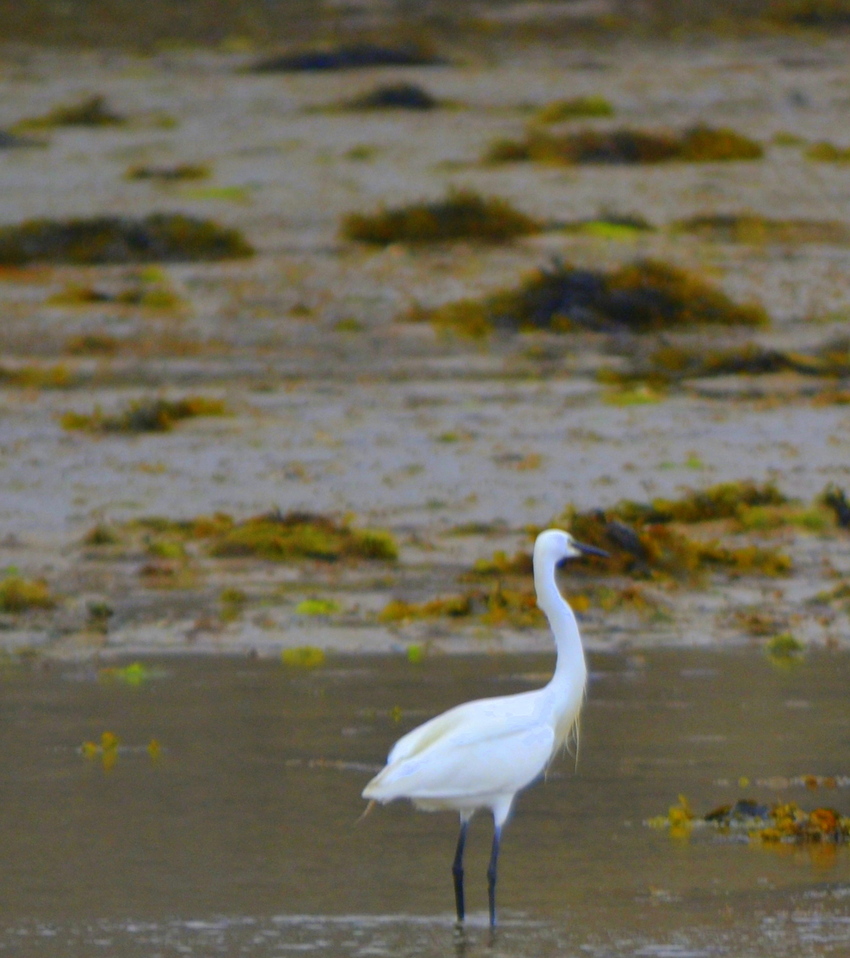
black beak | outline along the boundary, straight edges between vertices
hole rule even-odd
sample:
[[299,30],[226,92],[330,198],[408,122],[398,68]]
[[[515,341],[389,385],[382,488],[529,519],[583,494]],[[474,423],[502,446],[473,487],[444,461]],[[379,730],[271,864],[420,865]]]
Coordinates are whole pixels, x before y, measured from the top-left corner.
[[574,540],[572,544],[576,548],[582,553],[586,555],[591,555],[606,558],[610,557],[609,553],[602,549],[594,546],[578,542]]

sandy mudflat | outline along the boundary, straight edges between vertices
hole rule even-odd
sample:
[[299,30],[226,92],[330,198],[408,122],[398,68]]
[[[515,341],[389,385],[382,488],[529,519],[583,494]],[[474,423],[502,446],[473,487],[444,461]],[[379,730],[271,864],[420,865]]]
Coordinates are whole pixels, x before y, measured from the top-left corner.
[[[810,350],[847,334],[850,317],[850,245],[727,244],[671,233],[669,223],[704,211],[850,222],[850,165],[806,160],[804,144],[827,139],[845,147],[850,93],[850,40],[781,39],[675,45],[619,43],[611,48],[505,51],[497,58],[468,56],[449,66],[305,75],[251,75],[246,55],[184,52],[150,56],[7,49],[0,58],[0,129],[86,95],[100,94],[129,121],[121,127],[51,129],[41,147],[0,150],[0,220],[180,211],[239,228],[258,251],[251,260],[163,267],[157,279],[180,298],[172,308],[62,301],[69,287],[121,288],[136,281],[139,268],[43,266],[0,270],[2,367],[65,367],[69,388],[4,387],[0,392],[0,566],[47,581],[60,603],[50,611],[0,615],[2,645],[58,655],[171,650],[275,651],[288,644],[377,651],[423,642],[436,649],[549,648],[545,632],[429,621],[388,628],[375,615],[393,596],[419,601],[458,590],[457,573],[498,549],[528,548],[527,526],[543,526],[571,503],[582,509],[667,495],[728,480],[774,480],[785,493],[810,503],[829,483],[850,489],[850,406],[815,399],[842,384],[789,373],[700,380],[647,404],[614,404],[594,373],[628,356],[629,344],[594,333],[502,335],[484,343],[438,337],[429,326],[397,321],[407,310],[507,286],[554,256],[597,269],[651,256],[698,272],[737,299],[761,302],[773,324],[758,333],[695,331],[679,341],[708,345],[755,342],[788,350]],[[710,577],[699,589],[648,584],[669,610],[662,618],[591,607],[583,627],[592,647],[753,643],[742,623],[748,611],[765,610],[803,642],[850,645],[850,620],[841,606],[804,603],[850,573],[850,533],[833,527],[819,534],[786,528],[746,540],[789,553],[795,571],[782,579]],[[184,518],[221,510],[241,519],[274,507],[329,513],[393,531],[402,546],[397,567],[283,566],[191,556],[183,587],[152,588],[139,573],[149,556],[92,550],[81,543],[92,526],[151,515]],[[534,106],[582,93],[608,97],[617,113],[607,124],[680,129],[698,122],[738,129],[766,145],[765,159],[749,163],[563,168],[519,164],[486,167],[479,160],[495,138],[522,135]],[[621,241],[554,229],[507,246],[368,249],[339,239],[344,213],[442,195],[448,187],[467,187],[509,199],[530,214],[561,223],[611,213],[644,216],[658,230]],[[163,435],[95,437],[61,428],[62,413],[121,409],[130,399],[190,393],[223,398],[232,415],[192,420]],[[333,107],[380,82],[401,78],[420,84],[449,105],[427,113],[347,113]],[[129,166],[209,165],[208,179],[175,183],[126,179]],[[107,357],[70,353],[69,344],[82,335],[111,336],[118,350]],[[342,611],[316,619],[293,611],[304,596],[335,598]],[[220,592],[227,587],[243,589],[249,598],[236,618],[221,617]],[[106,635],[90,628],[90,603],[107,602],[114,611]],[[453,535],[455,526],[481,523],[476,535]]]

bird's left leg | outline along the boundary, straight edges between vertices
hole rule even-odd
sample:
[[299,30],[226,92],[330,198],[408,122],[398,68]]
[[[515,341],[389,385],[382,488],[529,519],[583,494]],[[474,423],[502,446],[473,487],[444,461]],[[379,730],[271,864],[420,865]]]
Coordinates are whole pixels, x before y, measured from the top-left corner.
[[490,862],[487,872],[490,921],[490,926],[495,928],[496,922],[496,917],[495,894],[497,878],[497,868],[500,845],[501,826],[495,824]]
[[457,918],[458,922],[463,922],[465,915],[463,880],[464,875],[463,864],[463,857],[469,823],[469,819],[461,816],[461,824],[454,861],[452,867],[456,905]]

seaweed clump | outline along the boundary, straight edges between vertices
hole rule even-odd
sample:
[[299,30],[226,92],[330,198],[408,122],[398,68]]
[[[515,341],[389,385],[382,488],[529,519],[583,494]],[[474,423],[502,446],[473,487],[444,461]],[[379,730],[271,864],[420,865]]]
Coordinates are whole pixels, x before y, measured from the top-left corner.
[[691,233],[708,240],[752,245],[820,243],[837,245],[850,243],[850,227],[836,220],[777,219],[750,213],[733,214],[699,214],[676,222],[673,226],[675,231]]
[[105,97],[101,95],[93,95],[73,104],[61,105],[56,107],[43,116],[24,120],[20,125],[25,128],[45,128],[67,126],[76,126],[97,127],[123,125],[127,119],[113,110],[107,104]]
[[307,513],[274,511],[242,521],[217,537],[209,550],[214,557],[253,557],[277,561],[312,559],[332,562],[347,559],[359,559],[393,561],[398,558],[398,548],[392,536],[383,530],[356,529],[325,516]]
[[464,300],[448,304],[433,311],[414,314],[411,319],[429,319],[436,325],[470,335],[484,335],[496,328],[519,330],[545,329],[562,332],[580,328],[604,331],[628,330],[636,333],[679,328],[702,324],[760,326],[768,324],[768,316],[760,306],[737,304],[723,293],[683,270],[656,261],[641,261],[606,274],[557,262],[551,267],[538,269],[526,279],[518,289],[498,292],[482,301]]
[[472,191],[453,191],[444,199],[431,202],[420,202],[396,209],[386,209],[374,214],[349,214],[343,221],[341,233],[345,238],[377,245],[386,245],[397,242],[412,243],[431,243],[465,239],[486,242],[504,242],[516,237],[540,231],[543,224],[516,209],[507,201],[497,198],[485,198]]
[[838,147],[831,143],[827,142],[818,142],[810,146],[805,153],[806,158],[817,162],[850,163],[850,147]]
[[436,98],[421,86],[407,82],[399,82],[379,85],[372,90],[354,98],[346,103],[346,108],[354,110],[406,109],[424,111],[433,109],[439,105]]
[[687,379],[714,377],[724,375],[763,375],[784,372],[793,372],[801,375],[836,379],[850,376],[850,361],[839,352],[826,349],[815,355],[784,351],[748,343],[739,347],[720,349],[689,349],[673,345],[664,345],[645,355],[633,354],[628,369],[620,370],[605,368],[599,370],[598,378],[601,382],[618,385],[631,385],[642,383],[655,390],[663,389]]
[[846,0],[785,0],[785,2],[771,4],[769,18],[783,24],[809,28],[831,29],[850,26],[850,2]]
[[760,144],[732,130],[698,126],[679,135],[664,132],[656,133],[626,129],[604,131],[588,129],[558,135],[532,129],[523,140],[501,140],[492,145],[485,157],[486,163],[529,161],[559,165],[605,164],[652,164],[675,161],[686,162],[722,162],[760,159],[764,153]]
[[238,230],[222,227],[211,221],[178,214],[156,213],[139,220],[108,216],[62,221],[47,219],[32,219],[20,224],[0,227],[0,265],[19,265],[36,262],[84,264],[120,264],[144,262],[184,262],[216,260],[249,256],[254,252]]
[[99,410],[92,414],[65,413],[60,420],[64,429],[103,433],[158,433],[169,432],[179,421],[204,416],[224,416],[228,410],[222,401],[199,396],[191,396],[176,400],[159,399],[135,401],[126,410],[114,416],[105,416]]
[[158,516],[143,517],[118,526],[101,523],[92,528],[83,540],[85,544],[93,547],[125,550],[142,546],[146,553],[160,559],[181,559],[186,556],[188,544],[202,542],[209,555],[215,558],[234,558],[249,557],[284,562],[314,559],[329,562],[352,560],[394,561],[398,556],[398,547],[391,533],[378,529],[355,529],[348,524],[320,514],[274,510],[239,522],[225,512],[185,519],[174,519]]
[[137,165],[129,168],[125,174],[127,179],[134,180],[151,180],[166,183],[171,182],[192,181],[207,178],[210,174],[210,168],[202,164],[181,163],[169,166]]
[[250,71],[257,73],[280,72],[307,72],[358,69],[374,67],[440,65],[446,61],[424,46],[411,44],[392,46],[363,42],[357,42],[324,49],[307,50],[267,57],[254,64]]
[[0,581],[0,611],[10,613],[19,613],[35,609],[49,609],[56,605],[56,601],[51,594],[47,585],[43,580],[30,580],[14,574]]
[[712,540],[697,539],[685,533],[681,526],[726,519],[741,520],[749,508],[780,503],[787,501],[771,483],[761,487],[751,483],[724,483],[673,501],[658,499],[649,504],[625,501],[608,510],[599,509],[580,512],[569,510],[560,521],[571,529],[578,539],[607,550],[608,558],[590,558],[587,564],[610,574],[629,574],[694,579],[709,569],[722,570],[731,575],[756,574],[775,576],[788,574],[791,568],[790,559],[780,551],[749,545],[733,548]]
[[793,802],[768,804],[749,798],[740,799],[734,803],[718,806],[701,817],[696,815],[685,798],[680,796],[678,805],[671,807],[668,814],[649,819],[646,824],[654,828],[667,828],[682,837],[695,827],[712,827],[723,833],[745,832],[751,840],[768,844],[843,843],[850,839],[850,818],[831,808],[821,806],[808,813]]
[[[577,539],[605,550],[609,557],[588,557],[573,567],[576,575],[584,570],[593,574],[642,576],[651,578],[696,580],[707,570],[716,569],[732,575],[757,574],[776,576],[787,574],[791,568],[790,558],[780,552],[749,545],[732,548],[712,540],[696,539],[681,527],[728,520],[734,531],[746,530],[748,517],[755,509],[785,505],[789,501],[771,482],[761,486],[751,482],[730,482],[689,493],[677,500],[657,499],[648,504],[626,500],[607,510],[597,509],[579,512],[571,507],[549,524],[571,530]],[[478,561],[468,575],[472,578],[512,575],[531,577],[531,554],[521,552],[512,557],[497,552],[491,559]],[[654,612],[652,599],[641,594],[613,596],[600,592],[594,597],[600,606],[612,608],[623,604]]]
[[451,596],[438,598],[421,603],[410,603],[400,600],[393,600],[379,613],[379,620],[384,623],[392,624],[424,619],[447,618],[462,620],[474,620],[480,624],[497,627],[510,626],[517,628],[537,627],[544,624],[545,619],[537,604],[533,589],[506,589],[500,580],[489,589],[475,589]]

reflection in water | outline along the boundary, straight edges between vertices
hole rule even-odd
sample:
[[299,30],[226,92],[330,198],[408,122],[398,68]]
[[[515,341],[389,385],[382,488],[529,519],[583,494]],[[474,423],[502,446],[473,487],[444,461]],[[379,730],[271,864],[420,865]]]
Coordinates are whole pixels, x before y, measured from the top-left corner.
[[[685,794],[698,812],[744,797],[850,810],[850,717],[846,704],[850,657],[813,654],[795,670],[776,670],[760,655],[668,652],[594,658],[578,768],[568,759],[558,763],[547,781],[521,796],[502,851],[502,924],[492,939],[487,926],[485,875],[491,827],[485,816],[473,823],[466,867],[471,922],[464,932],[454,927],[449,867],[456,831],[455,815],[416,816],[403,804],[387,806],[360,822],[360,790],[399,735],[428,715],[471,697],[524,690],[544,681],[550,658],[479,657],[410,663],[400,657],[334,661],[316,671],[286,670],[277,663],[194,659],[158,662],[149,679],[136,685],[106,681],[78,666],[55,666],[48,672],[6,668],[0,675],[0,838],[4,875],[0,900],[0,951],[23,956],[277,955],[301,952],[332,956],[561,958],[565,956],[811,956],[850,953],[850,848],[829,846],[761,846],[706,830],[680,840],[642,826]],[[118,737],[109,764],[83,752],[82,743],[102,743],[104,732]],[[837,787],[805,788],[804,775],[836,776]]]

